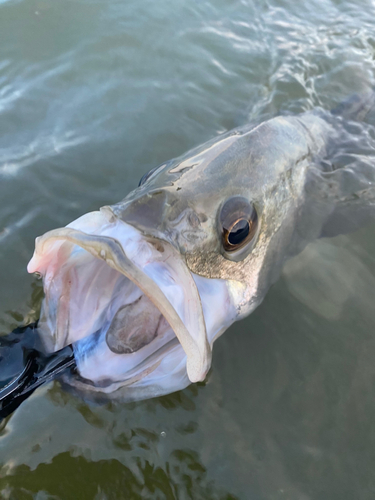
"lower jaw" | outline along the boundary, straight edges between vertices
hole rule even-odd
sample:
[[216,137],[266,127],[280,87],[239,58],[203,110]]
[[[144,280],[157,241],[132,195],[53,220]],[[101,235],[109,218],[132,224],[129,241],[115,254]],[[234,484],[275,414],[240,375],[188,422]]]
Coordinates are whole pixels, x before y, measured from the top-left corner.
[[121,381],[110,383],[105,387],[96,385],[77,374],[71,373],[64,374],[61,381],[64,390],[72,393],[89,402],[94,402],[100,404],[104,404],[110,401],[121,403],[143,400],[157,397],[169,394],[186,388],[191,384],[186,371],[186,356],[179,344],[176,349],[181,357],[180,362],[176,367],[173,373],[159,373],[158,367],[150,374],[139,380],[129,383],[131,381]]
[[[106,341],[106,334],[113,315],[118,306],[116,300],[108,302],[113,311],[109,316],[107,323],[93,333],[73,343],[73,347],[77,366],[77,373],[72,375],[66,375],[63,380],[65,387],[69,386],[86,399],[97,401],[111,400],[124,402],[150,398],[181,390],[190,384],[186,369],[186,355],[173,330],[169,327],[149,343],[133,353],[127,353],[121,354],[111,351]],[[228,301],[226,284],[221,280],[207,280],[198,276],[194,276],[200,291],[206,318],[208,338],[211,344],[235,320],[235,312],[232,306],[228,307]],[[126,285],[131,287],[130,296],[137,297],[143,293],[137,287],[131,283]]]

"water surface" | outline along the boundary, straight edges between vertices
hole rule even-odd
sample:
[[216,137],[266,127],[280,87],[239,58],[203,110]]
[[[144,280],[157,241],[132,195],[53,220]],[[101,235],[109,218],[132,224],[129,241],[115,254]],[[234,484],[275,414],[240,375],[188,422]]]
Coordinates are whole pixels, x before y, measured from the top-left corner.
[[[69,222],[81,214],[121,200],[150,168],[234,126],[280,113],[297,113],[318,106],[331,109],[349,94],[374,87],[375,7],[371,1],[327,0],[274,0],[253,2],[246,0],[137,0],[102,2],[91,0],[0,0],[0,332],[7,333],[18,324],[38,318],[42,285],[25,271],[33,250],[35,236]],[[233,326],[215,345],[213,367],[206,382],[162,398],[126,405],[89,406],[54,383],[38,390],[0,428],[0,497],[6,499],[115,499],[368,500],[375,498],[375,315],[374,308],[375,268],[375,224],[353,234],[316,242],[288,264],[282,276],[261,305],[249,318]],[[374,161],[366,154],[360,161]]]

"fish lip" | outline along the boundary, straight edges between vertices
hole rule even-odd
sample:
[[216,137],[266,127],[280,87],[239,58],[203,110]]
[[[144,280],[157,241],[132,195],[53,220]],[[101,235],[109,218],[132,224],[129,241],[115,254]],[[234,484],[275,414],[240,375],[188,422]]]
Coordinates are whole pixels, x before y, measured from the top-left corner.
[[[189,293],[193,298],[192,304],[190,299],[184,311],[188,314],[187,327],[160,286],[129,258],[119,239],[104,235],[90,234],[72,227],[67,227],[53,230],[36,239],[35,253],[28,266],[28,272],[34,272],[38,271],[41,256],[45,253],[49,243],[58,240],[67,241],[84,249],[96,258],[104,260],[108,265],[128,278],[148,297],[164,316],[173,330],[187,357],[187,374],[191,382],[203,381],[211,365],[211,348],[208,342],[205,322],[199,293],[192,276],[180,253],[169,243],[153,236],[145,236],[136,228],[132,226],[139,234],[143,241],[156,247],[162,245],[169,254],[177,276],[182,278],[182,283],[189,284]],[[110,207],[104,207],[101,211],[108,223],[127,224],[114,214]]]

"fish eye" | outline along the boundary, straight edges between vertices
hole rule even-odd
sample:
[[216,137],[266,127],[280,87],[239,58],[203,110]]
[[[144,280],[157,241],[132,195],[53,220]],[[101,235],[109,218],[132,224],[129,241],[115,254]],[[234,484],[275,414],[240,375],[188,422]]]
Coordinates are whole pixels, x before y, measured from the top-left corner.
[[256,236],[258,232],[258,214],[253,204],[249,202],[246,198],[238,196],[228,199],[221,208],[219,220],[219,231],[221,238],[222,247],[224,256],[230,260],[239,261],[246,257],[251,250]]

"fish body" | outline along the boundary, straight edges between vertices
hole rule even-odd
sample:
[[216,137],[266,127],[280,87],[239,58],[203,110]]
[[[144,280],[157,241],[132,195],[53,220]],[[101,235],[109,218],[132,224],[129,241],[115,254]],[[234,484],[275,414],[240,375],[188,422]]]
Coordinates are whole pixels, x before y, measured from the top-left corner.
[[47,352],[55,352],[72,343],[78,372],[66,381],[87,394],[104,394],[118,400],[131,400],[152,397],[184,388],[191,382],[204,380],[211,365],[213,343],[232,323],[250,314],[262,301],[271,285],[278,277],[285,261],[302,250],[308,243],[328,231],[339,205],[341,219],[346,212],[363,214],[355,201],[365,182],[367,187],[366,206],[373,207],[373,182],[370,187],[362,178],[343,194],[342,175],[333,168],[327,171],[327,159],[339,141],[349,142],[342,113],[330,113],[320,109],[295,116],[279,116],[257,125],[244,126],[217,137],[179,157],[161,165],[142,178],[141,185],[119,203],[85,215],[63,228],[51,231],[36,240],[36,248],[27,270],[42,275],[45,294],[38,331]]

